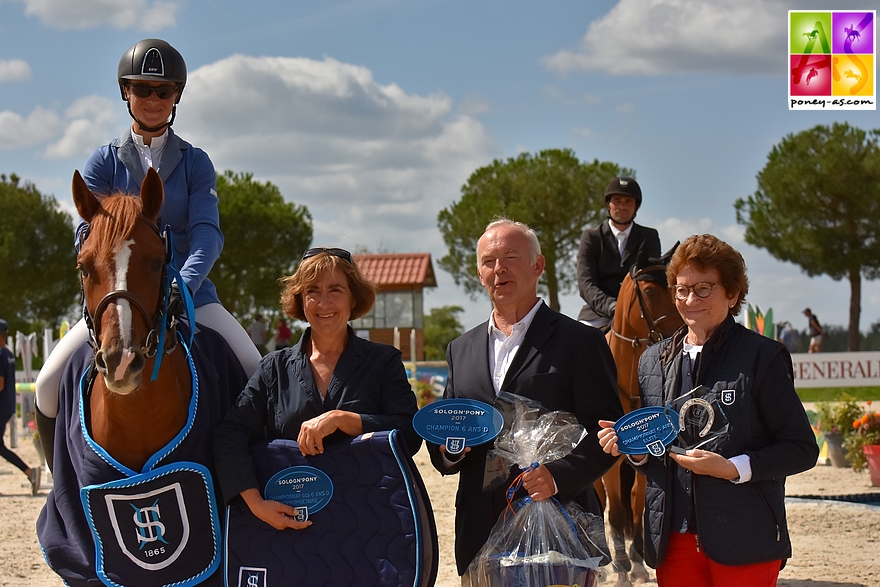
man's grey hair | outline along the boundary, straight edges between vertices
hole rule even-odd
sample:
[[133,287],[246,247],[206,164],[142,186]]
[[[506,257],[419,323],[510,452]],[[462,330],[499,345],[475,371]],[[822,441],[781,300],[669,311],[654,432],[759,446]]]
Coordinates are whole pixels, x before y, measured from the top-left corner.
[[[533,229],[523,223],[512,220],[506,217],[498,217],[488,224],[483,234],[484,235],[491,230],[503,226],[508,226],[513,227],[521,231],[527,238],[529,242],[531,255],[530,258],[530,263],[534,264],[541,253],[541,247],[537,236]],[[477,255],[479,264],[479,257],[477,253]]]

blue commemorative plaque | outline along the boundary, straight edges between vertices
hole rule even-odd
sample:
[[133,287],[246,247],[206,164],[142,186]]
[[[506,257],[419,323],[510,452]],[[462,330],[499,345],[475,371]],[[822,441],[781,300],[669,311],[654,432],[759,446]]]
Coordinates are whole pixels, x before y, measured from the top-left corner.
[[264,499],[278,501],[296,508],[296,521],[306,521],[310,515],[319,511],[328,504],[333,494],[333,483],[329,476],[319,469],[308,466],[294,466],[282,470],[277,473],[267,482],[264,493]]
[[658,457],[664,454],[667,446],[675,440],[679,430],[679,414],[669,407],[645,407],[633,411],[626,414],[615,423],[614,427],[618,437],[618,449],[621,453],[633,455],[650,454]]
[[450,454],[459,454],[467,447],[476,446],[491,441],[500,433],[504,423],[502,414],[493,407],[483,402],[467,399],[448,399],[435,401],[419,410],[413,417],[413,425],[416,432],[423,438],[432,443],[444,445]]

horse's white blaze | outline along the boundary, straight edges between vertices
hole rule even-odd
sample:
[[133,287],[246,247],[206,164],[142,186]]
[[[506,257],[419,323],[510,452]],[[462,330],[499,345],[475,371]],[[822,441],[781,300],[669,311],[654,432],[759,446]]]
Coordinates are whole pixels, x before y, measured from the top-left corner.
[[[114,303],[117,309],[119,321],[119,330],[122,341],[123,350],[120,362],[115,375],[115,379],[121,379],[124,374],[134,355],[128,351],[131,345],[132,312],[129,301],[125,299],[117,299]],[[131,254],[131,248],[135,241],[130,239],[124,242],[117,251],[114,259],[115,263],[114,290],[127,290],[127,277],[129,269]]]

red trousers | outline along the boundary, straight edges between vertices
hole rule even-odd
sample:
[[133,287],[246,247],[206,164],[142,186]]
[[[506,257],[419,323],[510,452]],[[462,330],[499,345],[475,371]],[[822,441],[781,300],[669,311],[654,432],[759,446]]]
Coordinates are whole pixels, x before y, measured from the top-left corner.
[[669,539],[667,553],[657,572],[658,587],[776,587],[781,560],[738,566],[723,565],[710,559],[702,550],[697,548],[696,534],[671,533]]

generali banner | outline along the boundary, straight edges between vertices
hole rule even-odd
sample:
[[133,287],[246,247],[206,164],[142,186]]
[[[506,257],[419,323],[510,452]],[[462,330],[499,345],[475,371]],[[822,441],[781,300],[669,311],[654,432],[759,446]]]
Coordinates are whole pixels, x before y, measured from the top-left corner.
[[796,388],[818,387],[847,387],[880,386],[880,352],[824,352],[811,354],[793,354],[792,357]]

